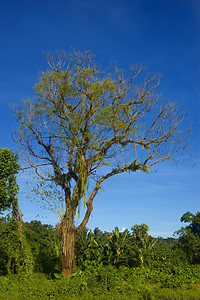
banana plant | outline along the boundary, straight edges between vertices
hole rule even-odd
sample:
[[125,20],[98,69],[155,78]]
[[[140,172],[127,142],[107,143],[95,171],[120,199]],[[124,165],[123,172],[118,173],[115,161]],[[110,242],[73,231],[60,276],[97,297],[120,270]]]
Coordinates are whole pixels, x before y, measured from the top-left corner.
[[144,224],[138,225],[136,224],[131,228],[132,232],[132,246],[134,255],[139,264],[140,265],[144,266],[147,262],[147,257],[151,254],[152,250],[156,244],[157,242],[157,240],[150,237],[148,231],[149,233],[149,229],[148,225]]
[[99,242],[95,237],[94,232],[93,234],[91,230],[89,232],[85,231],[79,239],[77,240],[75,249],[76,257],[76,261],[79,266],[84,267],[93,264],[95,260],[99,265],[103,259],[103,251],[101,246],[100,248],[100,244]]
[[110,251],[109,262],[118,267],[127,263],[128,259],[128,252],[130,245],[130,235],[128,231],[129,230],[122,231],[124,232],[119,232],[119,231],[118,227],[115,227],[115,229],[109,237],[109,245]]

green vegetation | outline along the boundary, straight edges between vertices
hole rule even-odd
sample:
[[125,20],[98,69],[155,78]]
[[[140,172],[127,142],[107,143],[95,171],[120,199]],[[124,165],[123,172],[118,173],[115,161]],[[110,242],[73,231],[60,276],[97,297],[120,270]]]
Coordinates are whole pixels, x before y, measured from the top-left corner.
[[177,275],[175,280],[171,276],[155,270],[154,273],[148,269],[125,269],[127,268],[117,269],[110,266],[108,267],[93,268],[84,272],[78,271],[68,278],[62,278],[51,280],[47,278],[44,274],[35,274],[27,279],[25,280],[14,275],[4,277],[0,277],[0,287],[1,299],[5,300],[26,299],[34,300],[41,299],[57,299],[55,300],[68,299],[186,299],[190,300],[193,299],[197,300],[200,296],[200,289],[194,284],[199,282],[199,275],[200,268],[190,268],[190,275],[193,274],[192,280],[185,276],[181,275]]
[[189,212],[187,212],[182,216],[181,221],[181,222],[190,223],[187,227],[183,227],[178,231],[175,234],[179,236],[179,247],[184,250],[191,263],[195,264],[196,263],[200,263],[200,212],[199,212],[195,215]]
[[[109,73],[102,72],[94,60],[94,56],[89,52],[81,53],[75,52],[68,57],[63,53],[47,55],[47,61],[50,68],[46,73],[42,73],[39,81],[34,90],[35,94],[33,100],[27,100],[19,107],[14,107],[20,126],[15,137],[25,158],[26,162],[36,173],[37,182],[32,191],[39,199],[43,206],[47,206],[60,217],[60,222],[55,229],[50,225],[43,225],[40,221],[23,222],[17,198],[19,187],[16,180],[20,167],[17,161],[18,156],[8,149],[0,149],[0,225],[0,300],[28,299],[115,299],[200,299],[199,285],[200,281],[200,212],[195,215],[188,212],[180,220],[190,224],[177,232],[179,238],[175,239],[152,238],[149,234],[149,228],[147,224],[134,225],[131,229],[120,232],[117,227],[111,232],[102,232],[98,227],[93,231],[88,231],[86,226],[93,209],[93,201],[104,181],[117,174],[140,171],[149,172],[151,167],[163,161],[174,158],[186,148],[188,131],[184,116],[180,116],[176,104],[162,104],[156,90],[159,84],[159,77],[155,75],[143,75],[143,67],[134,66],[127,75],[114,65]],[[80,203],[82,199],[86,210],[83,219],[76,228],[73,220],[76,214],[80,217]],[[127,155],[122,155],[125,150]]]
[[[17,117],[19,125],[15,138],[25,159],[26,167],[30,167],[35,173],[38,180],[33,192],[41,196],[40,201],[46,201],[50,209],[60,216],[60,224],[59,228],[62,244],[62,274],[67,277],[72,273],[75,267],[75,243],[85,229],[93,209],[93,201],[104,181],[118,174],[129,172],[143,171],[149,173],[151,168],[161,162],[171,159],[176,160],[185,149],[187,144],[187,137],[189,132],[187,122],[175,103],[163,103],[157,91],[160,81],[160,76],[156,74],[145,74],[143,66],[135,65],[127,71],[123,71],[114,64],[106,71],[101,70],[92,53],[88,51],[83,53],[75,51],[67,55],[63,52],[49,53],[46,57],[49,68],[46,72],[42,72],[39,81],[34,88],[34,97],[23,102],[21,106],[14,106],[14,111]],[[125,235],[119,238],[117,232],[112,241],[113,258],[117,264],[121,264],[122,256],[126,256],[122,245],[125,240]],[[143,265],[150,249],[153,245],[153,241],[147,244],[146,236],[138,237],[134,244]],[[80,217],[80,204],[82,200],[86,209],[82,220],[76,228],[74,221],[76,213]],[[54,194],[55,189],[61,193]],[[52,196],[57,194],[56,199]]]
[[[68,297],[72,299],[189,299],[200,299],[200,275],[199,252],[189,252],[182,240],[182,235],[177,239],[152,238],[148,233],[149,229],[146,224],[134,225],[131,229],[131,233],[127,230],[121,233],[117,227],[111,232],[103,232],[97,228],[93,231],[85,230],[81,237],[76,241],[75,250],[77,266],[73,274],[67,278],[63,277],[61,263],[61,241],[58,229],[48,225],[43,225],[38,220],[23,224],[24,247],[26,251],[21,252],[17,223],[9,218],[2,218],[0,224],[0,298],[4,300],[23,299],[63,299]],[[189,228],[199,228],[199,212],[190,219]],[[184,233],[189,242],[191,232],[189,231]],[[196,257],[195,261],[191,259],[191,254]],[[200,245],[196,243],[197,250]]]
[[16,181],[16,176],[18,172],[20,169],[20,167],[17,161],[19,157],[10,150],[6,148],[2,148],[4,149],[0,149],[0,214],[4,211],[11,208],[16,209],[17,205],[18,207],[17,195],[19,188],[19,187]]
[[10,218],[9,217],[7,221],[5,217],[0,220],[0,275],[9,274],[18,274],[21,276],[27,276],[33,273],[33,254],[30,248],[30,244],[23,235],[23,245],[21,238],[21,232],[18,231],[18,225],[16,220]]

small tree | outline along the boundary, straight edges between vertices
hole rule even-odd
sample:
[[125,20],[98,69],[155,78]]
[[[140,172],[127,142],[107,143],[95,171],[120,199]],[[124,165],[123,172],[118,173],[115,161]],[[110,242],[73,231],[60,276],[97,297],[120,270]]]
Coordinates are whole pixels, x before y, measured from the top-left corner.
[[2,148],[4,149],[0,149],[0,214],[4,211],[12,208],[12,214],[13,218],[17,221],[18,226],[18,230],[21,236],[21,240],[22,246],[23,248],[22,231],[22,219],[21,214],[19,210],[19,207],[17,195],[19,190],[19,185],[17,184],[16,177],[20,169],[20,165],[18,163],[18,155],[16,154],[12,151],[6,148]]
[[195,215],[189,212],[185,213],[181,218],[181,222],[188,223],[189,223],[189,225],[184,227],[180,227],[182,228],[173,234],[180,236],[179,237],[179,240],[178,245],[180,248],[184,250],[190,263],[200,263],[200,212],[198,211]]
[[23,236],[22,225],[22,217],[19,208],[18,199],[17,195],[19,190],[19,187],[16,180],[16,177],[20,169],[20,165],[18,163],[18,155],[12,151],[6,148],[0,150],[0,214],[8,209],[12,209],[12,218],[8,217],[8,218],[1,219],[0,230],[0,241],[1,239],[0,249],[1,263],[4,270],[3,272],[15,272],[13,273],[21,272],[28,275],[32,272],[32,257],[29,246],[26,241],[25,237]]
[[144,265],[147,261],[147,257],[151,254],[152,250],[156,244],[157,242],[157,240],[149,236],[149,229],[148,225],[143,223],[143,224],[138,225],[138,224],[135,225],[131,228],[132,232],[132,243],[134,247],[136,258],[139,263],[139,264]]
[[[82,233],[88,221],[93,209],[93,200],[105,180],[115,175],[129,171],[140,171],[149,172],[150,168],[160,162],[173,158],[182,152],[186,145],[187,130],[184,129],[184,117],[179,115],[176,104],[162,104],[160,98],[155,92],[159,84],[159,75],[149,75],[143,76],[143,68],[139,66],[132,67],[128,75],[114,65],[109,73],[101,72],[94,60],[94,56],[89,52],[81,53],[75,52],[67,58],[66,53],[47,54],[47,59],[49,70],[41,74],[39,82],[35,87],[35,99],[25,101],[21,107],[13,107],[21,125],[16,135],[22,154],[25,160],[35,172],[39,179],[47,182],[52,181],[64,191],[65,210],[60,225],[60,231],[62,238],[62,269],[64,276],[69,276],[73,271],[75,264],[74,247],[75,241]],[[74,218],[78,207],[78,215],[80,210],[80,204],[81,198],[87,207],[84,218],[79,226],[75,227]]]
[[4,149],[0,149],[0,213],[8,209],[14,208],[12,209],[14,210],[18,209],[18,205],[17,194],[19,190],[19,187],[16,181],[16,176],[20,169],[20,167],[17,161],[19,157],[10,150],[6,148],[2,148]]
[[116,226],[112,233],[108,238],[110,250],[109,252],[110,256],[109,258],[114,266],[118,267],[126,264],[128,259],[127,260],[128,253],[130,246],[131,242],[130,241],[130,237],[129,233],[127,229],[122,232],[119,232],[118,226],[117,228]]

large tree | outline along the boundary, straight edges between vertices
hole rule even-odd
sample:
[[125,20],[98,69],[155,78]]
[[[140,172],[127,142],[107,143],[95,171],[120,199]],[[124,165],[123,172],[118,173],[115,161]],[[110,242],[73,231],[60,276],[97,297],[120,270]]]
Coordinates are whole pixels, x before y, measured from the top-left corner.
[[[182,152],[186,144],[187,130],[184,126],[184,117],[180,116],[176,105],[172,103],[164,104],[156,91],[160,83],[159,75],[143,75],[144,71],[142,66],[135,66],[125,73],[114,64],[108,72],[102,72],[96,63],[93,55],[89,52],[74,52],[68,56],[64,53],[46,54],[49,70],[42,73],[38,83],[35,87],[35,95],[33,99],[29,99],[23,103],[21,107],[14,108],[20,124],[16,137],[25,160],[35,171],[38,178],[46,182],[51,181],[62,189],[64,193],[65,210],[60,223],[60,231],[62,238],[62,271],[64,276],[69,276],[73,271],[75,264],[74,247],[75,241],[83,232],[93,209],[93,200],[105,180],[115,175],[129,171],[142,171],[149,172],[150,168],[158,163],[175,157]],[[76,228],[73,222],[82,198],[87,207],[83,219]]]

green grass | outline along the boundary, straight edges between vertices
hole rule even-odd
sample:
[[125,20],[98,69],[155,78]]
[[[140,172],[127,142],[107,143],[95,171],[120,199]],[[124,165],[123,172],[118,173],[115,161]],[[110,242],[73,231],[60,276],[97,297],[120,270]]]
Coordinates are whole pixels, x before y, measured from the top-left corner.
[[5,292],[0,292],[0,300],[36,300],[40,299],[44,300],[49,299],[62,300],[66,299],[75,300],[98,300],[108,300],[106,299],[115,300],[143,300],[141,299],[148,300],[165,300],[167,299],[172,300],[176,299],[177,300],[200,300],[200,289],[193,287],[186,289],[180,288],[176,290],[168,289],[155,288],[144,287],[144,289],[139,292],[135,293],[131,295],[120,295],[112,294],[112,292],[108,292],[101,295],[92,295],[88,293],[83,293],[82,295],[72,296],[67,293],[63,293],[59,295],[54,294],[43,293],[35,295],[31,295],[28,291],[24,293],[24,291],[19,293],[9,291]]

